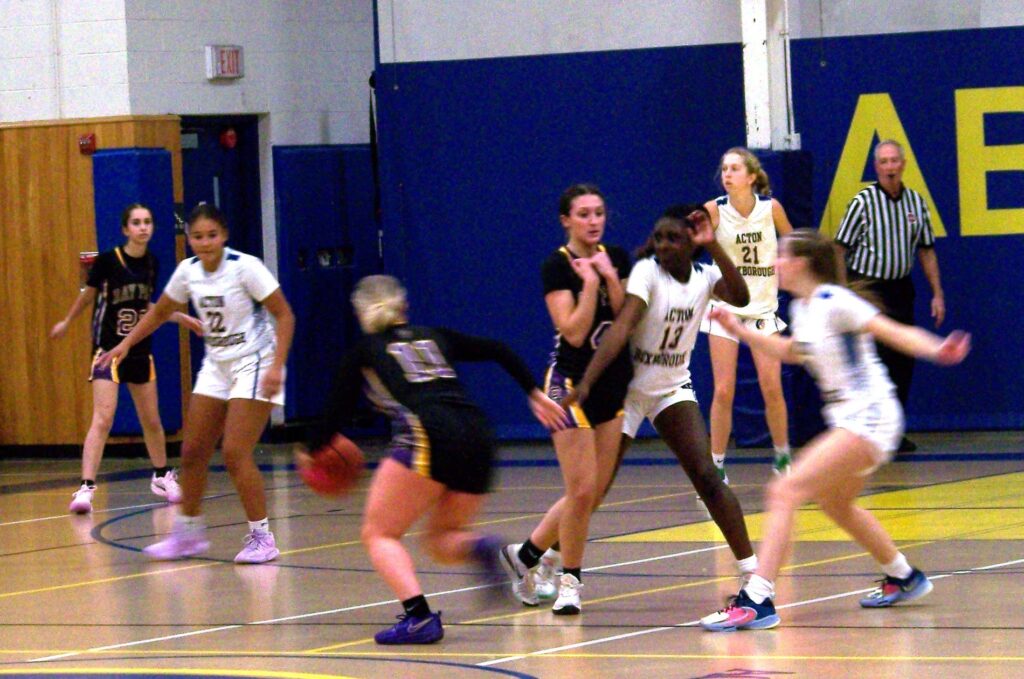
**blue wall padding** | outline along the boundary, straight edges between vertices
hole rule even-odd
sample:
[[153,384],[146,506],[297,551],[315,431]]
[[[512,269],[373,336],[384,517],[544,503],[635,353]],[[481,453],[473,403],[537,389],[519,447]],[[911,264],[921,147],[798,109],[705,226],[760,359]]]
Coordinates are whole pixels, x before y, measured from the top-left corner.
[[379,259],[377,227],[374,215],[374,186],[368,145],[274,146],[274,175],[278,245],[278,278],[297,319],[296,333],[288,365],[285,412],[289,420],[309,419],[320,415],[339,358],[359,332],[349,299],[355,280],[376,271]]
[[[152,210],[156,226],[149,248],[159,261],[158,296],[177,265],[175,246],[171,153],[164,149],[130,148],[97,151],[93,156],[93,171],[97,242],[100,251],[109,250],[125,242],[120,223],[121,213],[127,205],[137,202],[145,204]],[[174,432],[182,427],[182,415],[180,361],[177,324],[166,324],[154,333],[152,349],[156,368],[160,415],[166,432]],[[138,435],[142,430],[126,387],[121,392],[111,434],[118,435]]]
[[[799,40],[792,44],[795,116],[805,149],[815,158],[814,214],[820,220],[859,96],[868,93],[888,93],[948,233],[935,244],[946,298],[947,318],[939,333],[961,327],[973,333],[974,349],[964,364],[956,368],[941,368],[920,360],[917,364],[907,412],[908,429],[926,430],[1024,428],[1024,382],[1014,377],[1024,368],[1024,334],[1019,331],[1019,319],[1024,317],[1024,238],[1023,234],[961,237],[956,91],[974,88],[1020,87],[1024,80],[1024,60],[1006,58],[1006,46],[1024,43],[1024,27]],[[985,145],[1024,144],[1021,113],[1014,115],[995,113],[985,115]],[[1024,193],[1009,195],[1006,187],[1019,183],[1016,176],[1000,177],[1004,184],[993,187],[993,178],[1007,173],[988,172],[988,208],[1024,208]],[[918,263],[914,271],[917,323],[934,331],[929,315],[930,289]],[[863,55],[896,54],[883,68],[870,68]],[[866,181],[875,179],[867,156]]]
[[[539,380],[553,345],[554,332],[544,304],[539,270],[542,260],[565,240],[557,215],[558,196],[567,185],[580,181],[596,182],[605,191],[610,211],[606,240],[632,250],[644,241],[659,214],[672,203],[706,200],[718,194],[713,179],[721,152],[744,141],[741,46],[714,46],[573,54],[517,58],[382,65],[377,73],[384,219],[384,265],[409,287],[413,320],[504,339],[531,364]],[[546,437],[546,433],[535,423],[518,388],[494,366],[460,366],[460,373],[503,437]],[[694,383],[705,408],[711,401],[711,379],[705,340],[700,340],[693,361]]]

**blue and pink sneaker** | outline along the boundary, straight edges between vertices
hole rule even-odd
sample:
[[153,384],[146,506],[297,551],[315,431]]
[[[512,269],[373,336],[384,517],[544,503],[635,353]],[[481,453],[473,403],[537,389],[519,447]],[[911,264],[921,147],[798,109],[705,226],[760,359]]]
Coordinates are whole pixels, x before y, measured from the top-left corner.
[[732,599],[726,607],[701,619],[700,624],[706,631],[723,632],[739,630],[749,630],[770,629],[780,624],[780,619],[770,598],[766,598],[761,604],[754,603],[747,594],[745,590],[741,589],[737,596]]
[[923,597],[932,591],[933,585],[923,572],[915,568],[907,579],[895,578],[888,576],[879,581],[880,586],[866,597],[860,600],[860,606],[867,608],[889,607],[901,602],[910,601]]

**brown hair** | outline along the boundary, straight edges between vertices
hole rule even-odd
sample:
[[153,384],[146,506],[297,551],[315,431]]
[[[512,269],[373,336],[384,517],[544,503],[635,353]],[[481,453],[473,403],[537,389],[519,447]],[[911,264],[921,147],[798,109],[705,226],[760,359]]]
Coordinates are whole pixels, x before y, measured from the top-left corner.
[[844,284],[840,272],[841,263],[831,240],[824,236],[818,231],[807,228],[798,228],[783,237],[783,246],[791,256],[807,259],[812,276],[822,282],[845,286],[853,292],[884,312],[885,308],[880,297],[870,288],[866,280],[855,280]]
[[122,229],[127,227],[132,212],[136,209],[143,209],[150,213],[150,217],[154,223],[154,229],[155,227],[155,219],[153,216],[152,210],[146,205],[140,202],[136,202],[128,205],[122,212],[120,221]]
[[730,154],[736,154],[743,158],[744,164],[748,172],[756,177],[752,188],[755,194],[767,195],[771,195],[771,191],[770,182],[767,174],[764,170],[758,157],[748,149],[744,147],[733,147],[724,152],[721,158],[715,177],[718,184],[721,185],[721,167],[726,156]]

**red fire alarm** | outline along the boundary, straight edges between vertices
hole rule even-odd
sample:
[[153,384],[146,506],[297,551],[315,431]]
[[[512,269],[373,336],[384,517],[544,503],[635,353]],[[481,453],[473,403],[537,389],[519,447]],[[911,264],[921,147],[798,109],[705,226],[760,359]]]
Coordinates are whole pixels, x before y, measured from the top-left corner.
[[219,139],[221,146],[227,149],[234,149],[237,144],[237,134],[233,127],[229,127],[221,132]]
[[78,139],[78,144],[81,155],[92,155],[96,150],[96,137],[94,133],[88,133],[90,134],[80,135]]

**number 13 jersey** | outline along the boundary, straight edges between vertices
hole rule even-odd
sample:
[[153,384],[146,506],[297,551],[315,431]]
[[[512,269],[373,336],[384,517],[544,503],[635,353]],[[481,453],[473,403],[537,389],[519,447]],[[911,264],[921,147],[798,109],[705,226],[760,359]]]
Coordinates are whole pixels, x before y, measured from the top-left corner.
[[260,303],[281,286],[259,258],[226,248],[217,271],[207,272],[197,256],[181,261],[163,292],[178,304],[191,301],[203,324],[206,357],[212,360],[225,361],[256,353],[274,344],[275,337],[269,314]]
[[636,264],[629,279],[626,292],[642,300],[647,308],[629,340],[634,374],[628,389],[652,396],[666,395],[690,381],[689,364],[703,314],[713,294],[714,287],[722,275],[718,265],[693,264],[688,282],[684,283],[675,278],[659,265],[655,258],[646,258]]

